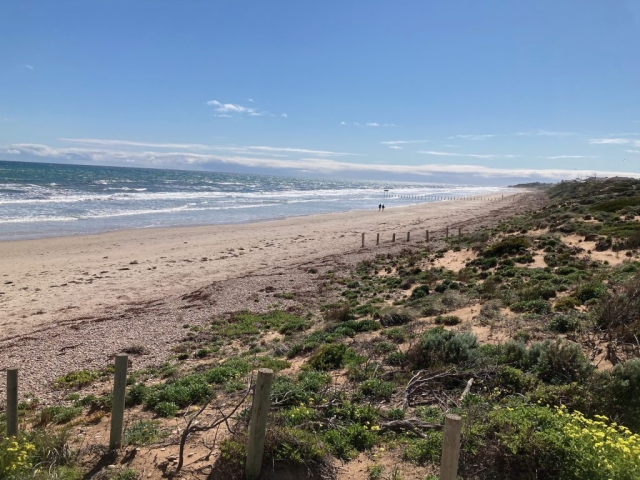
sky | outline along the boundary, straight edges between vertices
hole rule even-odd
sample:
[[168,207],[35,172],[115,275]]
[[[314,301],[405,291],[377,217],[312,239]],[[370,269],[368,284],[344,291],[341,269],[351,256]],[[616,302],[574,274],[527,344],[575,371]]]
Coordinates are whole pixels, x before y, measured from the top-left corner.
[[519,181],[552,181],[592,175],[640,175],[640,4],[637,0],[567,1],[391,1],[363,0],[310,2],[221,0],[217,1],[22,1],[0,3],[0,160],[31,161],[315,176],[503,185]]

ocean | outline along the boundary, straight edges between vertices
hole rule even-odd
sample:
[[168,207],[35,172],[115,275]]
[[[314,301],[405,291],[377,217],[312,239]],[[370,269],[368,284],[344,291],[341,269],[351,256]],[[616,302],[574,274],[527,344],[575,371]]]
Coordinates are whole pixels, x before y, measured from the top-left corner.
[[381,202],[388,208],[434,201],[441,197],[451,198],[501,192],[503,188],[466,185],[362,181],[350,181],[206,172],[34,163],[0,161],[0,241],[97,233],[125,229],[242,223],[296,216],[363,209],[376,210]]

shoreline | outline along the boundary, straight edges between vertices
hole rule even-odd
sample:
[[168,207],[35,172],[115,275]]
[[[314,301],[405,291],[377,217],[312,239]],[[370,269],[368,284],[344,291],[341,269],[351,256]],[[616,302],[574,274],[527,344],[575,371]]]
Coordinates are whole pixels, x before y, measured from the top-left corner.
[[[364,212],[375,211],[375,208],[367,209],[356,208],[348,210],[331,212],[313,213],[304,213],[293,215],[288,215],[277,217],[246,220],[242,220],[235,222],[209,223],[198,223],[182,225],[150,226],[144,226],[132,228],[120,228],[103,230],[85,233],[64,233],[59,235],[33,234],[29,234],[20,238],[10,238],[4,239],[0,238],[0,244],[7,242],[12,242],[33,241],[60,238],[67,238],[88,237],[119,232],[124,232],[142,230],[156,230],[182,228],[187,229],[191,228],[212,227],[250,224],[285,220],[291,218],[299,218],[326,215],[335,215],[356,212]],[[477,199],[501,196],[508,197],[528,192],[527,190],[515,188],[512,188],[504,193],[491,193],[458,197],[452,197],[446,200],[437,200],[412,204],[385,207],[393,211],[399,208],[405,208],[416,207],[422,205],[430,205],[453,201],[475,201],[472,199]],[[51,223],[44,220],[42,223]]]
[[[0,242],[0,340],[20,335],[45,325],[80,317],[104,314],[115,307],[187,293],[211,283],[254,274],[272,272],[310,260],[357,250],[361,246],[360,233],[365,232],[367,247],[375,245],[375,233],[380,233],[382,242],[389,243],[392,230],[399,233],[399,245],[406,231],[428,228],[434,230],[462,222],[516,205],[517,201],[494,201],[503,194],[478,196],[491,201],[440,201],[386,209],[384,213],[373,210],[354,210],[346,212],[317,214],[235,224],[177,227],[144,228],[93,234]],[[515,190],[504,198],[523,193]]]

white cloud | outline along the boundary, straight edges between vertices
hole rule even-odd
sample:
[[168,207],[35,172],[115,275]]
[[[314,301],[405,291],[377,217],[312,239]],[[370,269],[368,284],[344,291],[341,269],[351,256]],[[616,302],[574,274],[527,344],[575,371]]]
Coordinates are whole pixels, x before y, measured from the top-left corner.
[[31,70],[34,70],[34,67],[32,65],[26,64],[25,63],[24,68]]
[[17,155],[21,153],[21,151],[17,149],[4,149],[6,150],[2,150],[2,153],[8,154]]
[[286,113],[282,113],[280,116],[284,118],[288,118],[288,115]]
[[102,139],[78,138],[59,138],[59,140],[73,143],[89,145],[114,146],[144,147],[161,148],[196,149],[200,150],[205,149],[209,149],[212,147],[204,144],[176,143],[165,143],[143,142],[124,140]]
[[607,138],[603,139],[590,139],[589,142],[591,144],[610,144],[621,145],[633,143],[634,141],[630,139],[624,138]]
[[246,107],[242,105],[238,104],[226,103],[222,103],[216,100],[211,100],[206,102],[207,105],[215,107],[215,111],[216,111],[227,116],[230,114],[247,114],[251,116],[259,116],[263,114],[256,109],[251,107]]
[[469,154],[448,152],[434,151],[420,151],[417,153],[420,153],[435,156],[465,157],[486,159],[501,158],[516,158],[521,155],[497,154]]
[[490,138],[498,136],[494,134],[460,134],[458,135],[454,135],[447,138],[451,139],[455,139],[458,138],[468,140],[484,140]]
[[421,143],[425,143],[428,141],[426,140],[402,140],[400,141],[386,141],[380,142],[380,144],[387,145],[391,145],[410,144]]
[[560,137],[576,136],[580,134],[574,132],[552,131],[544,130],[531,130],[533,131],[519,132],[515,135],[522,136],[539,136]]
[[368,122],[364,123],[356,122],[350,123],[342,121],[341,120],[340,125],[352,125],[357,126],[378,127],[394,127],[397,125],[389,123],[385,123],[381,124],[377,122]]
[[[115,147],[146,147],[166,149],[182,149],[224,151],[229,151],[239,153],[248,153],[252,151],[258,151],[276,156],[274,152],[309,154],[323,156],[358,156],[361,154],[321,150],[305,149],[290,147],[256,146],[228,146],[197,144],[181,143],[166,143],[144,142],[124,140],[108,139],[70,138],[61,138],[58,140],[84,145]],[[21,145],[31,145],[29,144],[18,144]]]
[[[530,178],[542,178],[556,180],[596,174],[600,176],[629,176],[639,178],[640,174],[627,172],[582,170],[519,168],[497,168],[478,165],[456,165],[434,164],[412,165],[357,163],[346,162],[322,157],[287,159],[269,158],[238,155],[224,155],[188,152],[142,151],[133,151],[98,148],[59,148],[38,144],[12,144],[1,148],[16,151],[41,158],[56,159],[65,159],[73,161],[90,161],[101,164],[118,164],[175,168],[223,164],[257,168],[283,169],[315,173],[338,174],[345,172],[371,172],[429,176],[440,174],[456,174],[487,178],[509,177]],[[302,149],[283,148],[279,150],[307,153]]]
[[389,148],[393,149],[397,149],[402,150],[403,148],[397,145],[390,145]]
[[625,152],[632,153],[640,153],[640,150],[625,150]]
[[247,98],[247,102],[248,101],[252,103],[255,101],[251,98]]
[[550,159],[571,159],[590,158],[597,158],[593,156],[575,155],[558,155],[556,156],[548,156],[543,158]]
[[266,152],[281,152],[300,153],[317,155],[324,156],[358,156],[361,154],[339,152],[316,150],[305,149],[286,147],[257,146],[256,146],[242,147],[248,150],[254,150]]

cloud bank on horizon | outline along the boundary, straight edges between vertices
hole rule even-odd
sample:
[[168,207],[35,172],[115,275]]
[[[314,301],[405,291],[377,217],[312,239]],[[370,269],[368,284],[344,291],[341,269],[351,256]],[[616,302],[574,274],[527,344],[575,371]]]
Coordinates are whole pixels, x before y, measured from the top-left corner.
[[[17,143],[0,146],[0,154],[4,154],[4,158],[15,160],[138,167],[215,170],[224,167],[235,167],[240,171],[250,172],[257,169],[262,173],[344,176],[354,176],[365,179],[400,178],[418,181],[436,181],[440,178],[460,179],[461,183],[475,180],[481,183],[503,183],[509,180],[542,181],[555,181],[587,176],[628,176],[640,178],[640,173],[627,171],[555,168],[502,167],[473,164],[417,163],[413,164],[381,163],[368,162],[365,158],[354,161],[349,158],[367,156],[360,153],[258,145],[238,146],[195,144],[191,143],[163,143],[110,139],[72,138],[60,138],[61,146],[52,146],[43,144]],[[515,154],[479,154],[421,150],[415,150],[417,154],[439,157],[463,157],[481,160],[502,159],[516,159],[522,156]],[[396,147],[423,143],[428,140],[392,140],[380,142],[383,146]],[[559,155],[543,157],[550,160],[589,158],[581,155]],[[631,140],[623,145],[634,145],[640,142]],[[475,136],[465,135],[471,140],[476,140]],[[604,142],[613,145],[619,144],[615,142]]]

